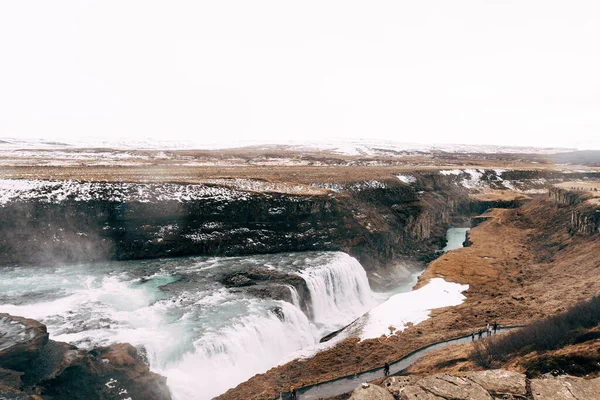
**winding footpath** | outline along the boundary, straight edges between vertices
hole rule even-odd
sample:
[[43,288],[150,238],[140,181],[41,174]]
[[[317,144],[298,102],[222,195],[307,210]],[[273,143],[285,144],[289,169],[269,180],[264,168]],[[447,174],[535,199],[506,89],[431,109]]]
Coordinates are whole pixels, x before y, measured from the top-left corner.
[[[313,385],[308,385],[297,390],[299,400],[314,400],[332,397],[350,392],[364,382],[368,382],[383,377],[383,367],[380,367],[355,374],[343,377]],[[390,364],[390,375],[396,374],[407,368],[424,355],[432,351],[454,344],[460,344],[472,342],[471,335],[460,337],[432,344],[416,350],[400,359]],[[291,394],[288,392],[281,394],[277,400],[291,400]],[[505,327],[498,329],[498,332],[507,331],[520,327]],[[478,340],[476,335],[474,340]]]

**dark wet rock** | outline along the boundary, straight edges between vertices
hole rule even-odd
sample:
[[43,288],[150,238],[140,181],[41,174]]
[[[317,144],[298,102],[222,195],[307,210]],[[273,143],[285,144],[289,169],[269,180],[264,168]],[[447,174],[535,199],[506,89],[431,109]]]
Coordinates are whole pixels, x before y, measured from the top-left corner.
[[166,379],[150,371],[141,358],[134,347],[128,344],[117,344],[111,346],[94,349],[70,364],[59,376],[41,383],[42,390],[45,395],[61,398],[76,400],[81,399],[114,400],[129,397],[135,399],[166,400],[171,398],[166,383]]
[[0,368],[0,385],[16,388],[17,389],[21,389],[23,385],[21,378],[25,373],[12,370]]
[[246,291],[256,297],[264,299],[270,299],[288,301],[286,302],[292,303],[292,296],[289,287],[279,284],[269,284],[267,285],[254,286],[247,288]]
[[26,369],[32,360],[36,358],[48,341],[48,336],[46,326],[34,320],[20,317],[12,316],[8,314],[0,314],[0,367],[20,371]]
[[306,314],[310,316],[312,312],[310,305],[311,303],[310,293],[304,279],[297,274],[286,273],[267,268],[252,268],[243,272],[236,272],[221,278],[220,281],[226,287],[243,290],[255,297],[267,299],[281,300],[293,303],[291,288],[295,289],[299,298],[300,307]]
[[20,390],[10,386],[6,386],[0,383],[0,399],[3,400],[42,400],[42,398],[38,396],[33,395],[33,396],[26,393]]
[[285,315],[282,308],[278,306],[274,307],[269,310],[278,317],[278,319],[282,320],[282,322],[285,318]]
[[37,358],[33,360],[27,369],[27,374],[24,375],[23,379],[25,386],[33,386],[38,382],[56,377],[62,373],[67,366],[83,356],[83,353],[74,346],[62,342],[58,342],[50,340],[42,350]]
[[156,400],[170,400],[171,396],[166,385],[166,379],[150,371],[143,358],[134,347],[128,344],[117,344],[88,351],[84,351],[66,343],[49,340],[45,325],[33,320],[0,313],[0,399],[23,400],[62,399],[120,400],[128,398]]
[[240,287],[253,285],[255,284],[249,277],[244,275],[245,274],[237,274],[231,277],[230,277],[223,281],[223,284],[228,287]]

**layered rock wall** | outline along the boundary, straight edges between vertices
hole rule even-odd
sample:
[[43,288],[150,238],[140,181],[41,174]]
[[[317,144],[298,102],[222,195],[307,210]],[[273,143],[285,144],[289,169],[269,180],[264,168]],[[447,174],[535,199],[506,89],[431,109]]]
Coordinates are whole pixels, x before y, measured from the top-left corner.
[[[252,181],[224,180],[210,184],[158,184],[58,181],[2,181],[0,187],[0,264],[37,264],[121,260],[196,255],[225,256],[311,250],[341,250],[356,256],[367,269],[390,263],[402,255],[428,261],[444,243],[445,231],[454,216],[479,213],[490,207],[512,207],[520,205],[513,201],[499,202],[474,201],[468,198],[469,192],[490,189],[541,190],[551,182],[574,177],[570,174],[541,171],[515,171],[467,169],[411,173],[386,180],[329,184],[300,185]],[[597,227],[588,214],[575,216],[574,229],[587,233]]]
[[105,260],[120,260],[192,255],[222,255],[227,256],[294,251],[323,250],[342,250],[358,257],[368,266],[389,262],[401,253],[409,252],[424,257],[440,245],[452,214],[460,209],[467,210],[467,198],[463,192],[449,187],[447,193],[428,190],[431,183],[422,178],[423,183],[413,187],[394,182],[349,187],[339,191],[321,190],[315,193],[297,194],[241,190],[203,185],[180,185],[96,184],[91,190],[85,182],[44,183],[31,190],[39,192],[20,194],[0,206],[0,251],[2,264],[41,264],[55,262],[89,262]]
[[565,212],[570,212],[570,224],[569,228],[571,232],[575,234],[590,235],[600,233],[600,208],[592,202],[589,194],[584,192],[569,191],[561,188],[551,188],[548,195],[551,201],[565,208]]

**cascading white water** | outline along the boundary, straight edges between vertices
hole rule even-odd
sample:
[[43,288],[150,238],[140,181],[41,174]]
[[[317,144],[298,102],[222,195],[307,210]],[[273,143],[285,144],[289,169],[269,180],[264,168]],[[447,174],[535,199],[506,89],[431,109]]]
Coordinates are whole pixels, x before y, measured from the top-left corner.
[[[174,394],[178,398],[192,398],[200,393],[211,397],[222,393],[234,383],[243,382],[252,376],[278,364],[289,354],[318,343],[323,335],[339,329],[367,311],[374,303],[365,271],[357,260],[344,253],[330,253],[323,257],[315,257],[314,264],[297,272],[305,281],[310,291],[313,319],[309,320],[300,308],[300,299],[296,288],[288,284],[293,304],[285,302],[269,302],[280,307],[282,318],[265,308],[265,300],[252,302],[246,316],[221,329],[206,334],[194,342],[195,351],[185,355],[176,367],[160,371],[177,390]],[[190,370],[208,378],[204,383],[189,375]]]
[[300,302],[299,295],[296,288],[295,287],[291,285],[287,285],[288,289],[290,290],[292,303],[295,306],[300,309]]
[[176,399],[207,399],[218,395],[239,383],[278,364],[283,355],[313,344],[315,339],[313,329],[308,319],[298,308],[286,302],[278,302],[283,316],[282,320],[271,312],[260,312],[243,318],[224,329],[206,334],[194,342],[195,351],[186,353],[179,362],[159,371],[166,377]]
[[[128,342],[145,349],[152,370],[165,376],[175,400],[209,399],[289,358],[290,354],[317,344],[321,337],[346,325],[369,309],[374,302],[364,269],[354,258],[338,251],[236,258],[186,259],[139,261],[124,263],[108,263],[91,267],[81,265],[58,268],[29,268],[0,269],[0,311],[37,319],[46,324],[52,339],[66,341],[85,348],[117,342]],[[304,279],[311,295],[312,321],[302,312],[300,294],[290,285],[291,302],[257,298],[244,291],[222,287],[219,276],[257,267],[272,268],[288,274],[297,274]],[[179,276],[190,276],[193,281],[179,280]],[[161,285],[166,285],[170,290],[162,290]]]
[[367,311],[374,305],[374,301],[365,270],[356,259],[344,253],[339,253],[340,255],[330,263],[324,266],[310,267],[300,272],[300,276],[305,280],[311,295],[313,322],[327,328],[336,325],[344,326],[358,316]]

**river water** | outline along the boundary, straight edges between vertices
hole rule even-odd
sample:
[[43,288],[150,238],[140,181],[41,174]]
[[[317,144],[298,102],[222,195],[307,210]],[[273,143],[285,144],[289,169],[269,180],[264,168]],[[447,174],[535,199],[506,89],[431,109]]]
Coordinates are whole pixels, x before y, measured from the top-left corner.
[[466,233],[471,228],[449,228],[446,235],[447,245],[441,250],[444,252],[463,247],[463,243],[466,239]]
[[[241,257],[196,257],[42,267],[0,267],[0,311],[35,319],[47,325],[51,339],[70,343],[86,349],[118,342],[129,342],[145,353],[152,370],[167,377],[167,382],[175,400],[209,399],[261,372],[290,359],[290,355],[315,347],[321,337],[348,324],[395,293],[409,291],[416,281],[419,272],[407,271],[391,293],[374,293],[370,288],[366,272],[357,260],[342,252],[308,252]],[[256,297],[243,290],[223,286],[220,282],[224,276],[258,267],[300,276],[305,282],[311,297],[311,313],[303,313],[298,295],[293,286],[289,287],[291,302]]]
[[[364,269],[357,260],[342,252],[314,252],[230,258],[203,258],[199,257],[48,267],[0,268],[0,311],[36,319],[46,324],[52,339],[71,343],[86,348],[118,342],[128,342],[145,350],[152,370],[166,376],[175,399],[204,399],[213,397],[282,361],[289,354],[317,343],[323,336],[344,326],[386,298],[372,292]],[[266,268],[301,276],[305,281],[312,299],[312,312],[310,318],[302,311],[294,287],[289,287],[292,303],[255,297],[242,290],[226,288],[219,282],[224,275],[246,270],[253,267]]]

